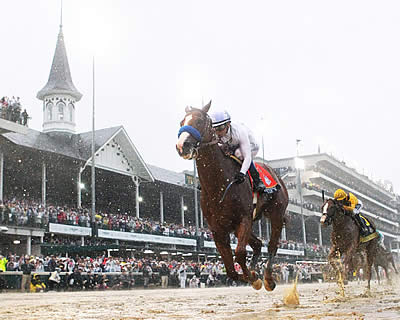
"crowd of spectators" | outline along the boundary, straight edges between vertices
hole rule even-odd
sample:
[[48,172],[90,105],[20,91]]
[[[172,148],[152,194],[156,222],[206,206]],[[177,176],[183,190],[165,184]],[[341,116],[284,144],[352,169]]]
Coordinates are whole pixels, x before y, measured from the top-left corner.
[[[304,201],[303,199],[303,208],[308,210],[316,212],[320,212],[321,210],[321,205],[317,205],[309,201]],[[301,202],[299,199],[295,198],[289,198],[289,203],[297,206],[301,206]]]
[[[214,259],[210,261],[177,260],[164,257],[116,257],[101,255],[90,257],[74,256],[76,257],[50,256],[33,256],[25,255],[20,257],[10,253],[6,256],[0,255],[0,289],[19,289],[23,292],[27,290],[32,292],[52,290],[60,290],[129,289],[137,287],[145,288],[162,286],[163,288],[172,287],[184,288],[188,286],[192,288],[205,287],[212,287],[222,285],[239,285],[226,277],[225,266],[221,260]],[[299,273],[299,279],[305,281],[311,281],[311,274],[322,273],[317,264],[300,264],[278,263],[273,265],[274,275],[278,282],[286,283],[290,280],[294,280],[296,274]],[[257,265],[257,271],[262,274],[262,262]],[[240,266],[235,262],[235,271],[242,273]],[[22,277],[15,272],[22,271]]]
[[[387,199],[387,205],[394,209],[395,205],[390,202],[391,197],[390,197],[383,193],[379,194],[373,189],[365,183],[364,183],[359,180],[354,178],[348,174],[344,175],[342,171],[338,172],[334,172],[323,166],[315,165],[314,170],[322,173],[329,177],[339,181],[344,184],[354,189],[358,190],[362,193],[375,200],[380,202],[384,199]],[[375,185],[380,189],[384,188],[378,185],[373,181],[369,179],[371,184]]]
[[[83,208],[77,209],[64,206],[51,206],[44,207],[39,203],[34,201],[13,199],[9,201],[5,200],[0,206],[0,223],[7,225],[28,226],[40,228],[47,228],[49,223],[55,223],[86,227],[91,227],[91,216],[88,209]],[[170,223],[165,222],[161,223],[148,218],[139,218],[123,213],[113,213],[97,212],[95,216],[95,224],[98,229],[103,229],[126,232],[145,233],[149,234],[180,237],[191,238],[195,238],[196,232],[195,225],[184,226],[180,224]],[[199,231],[203,236],[205,240],[212,240],[212,234],[208,229],[200,228]]]
[[295,172],[295,168],[291,167],[292,166],[288,166],[284,167],[274,168],[274,171],[281,177],[285,175],[286,174],[290,173]]
[[306,243],[306,244],[305,248],[303,243],[299,243],[291,240],[281,240],[279,244],[279,248],[284,249],[292,250],[303,251],[305,250],[307,255],[309,256],[313,256],[322,258],[326,258],[328,254],[330,249],[329,246],[321,245],[313,243]]
[[[0,224],[22,226],[29,226],[46,229],[49,223],[55,223],[86,227],[91,227],[91,221],[89,211],[85,209],[78,209],[63,207],[49,206],[45,208],[38,203],[33,201],[23,200],[15,200],[7,201],[0,205]],[[168,236],[176,237],[195,238],[195,226],[183,226],[179,224],[167,223],[162,223],[146,218],[139,218],[130,216],[126,214],[113,214],[98,212],[95,217],[95,221],[97,228],[110,230]],[[96,238],[85,237],[84,242],[78,237],[54,236],[46,236],[43,243],[57,245],[75,245],[79,246],[108,245],[112,244],[109,240]],[[302,243],[282,241],[279,248],[294,250],[305,250]],[[209,241],[213,240],[212,234],[208,229],[200,228],[204,240]],[[237,238],[231,233],[231,243],[236,243]],[[304,208],[310,208],[310,203],[304,203]]]
[[[135,287],[161,286],[165,288],[169,286],[185,288],[187,284],[191,287],[199,287],[201,282],[210,287],[222,283],[221,275],[225,275],[224,264],[218,260],[198,262],[191,260],[176,260],[165,257],[163,259],[155,257],[116,257],[101,255],[93,257],[85,257],[39,256],[35,257],[27,255],[19,257],[14,254],[8,254],[6,258],[0,254],[0,289],[11,288],[26,291],[30,286],[31,290],[36,291],[36,287],[31,287],[29,281],[24,280],[24,275],[28,275],[31,280],[36,279],[46,285],[37,287],[41,290],[55,289],[59,290],[120,289],[127,289]],[[22,277],[6,278],[11,275],[18,271],[22,272]],[[241,271],[240,266],[236,265],[237,270]],[[7,270],[7,274],[2,275]]]
[[22,108],[19,96],[15,98],[14,95],[11,99],[5,96],[0,99],[0,117],[6,120],[8,120],[26,126],[28,125],[28,122],[29,116],[26,110],[22,111]]

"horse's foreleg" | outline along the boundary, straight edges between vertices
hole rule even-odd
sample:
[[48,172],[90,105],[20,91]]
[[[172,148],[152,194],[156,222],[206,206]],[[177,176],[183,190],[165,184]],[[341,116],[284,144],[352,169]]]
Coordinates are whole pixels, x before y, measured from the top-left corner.
[[250,267],[253,271],[255,269],[259,258],[261,254],[262,242],[262,241],[255,236],[253,232],[250,236],[249,243],[249,244],[253,251],[253,255],[250,263]]
[[216,247],[222,258],[226,271],[228,277],[235,281],[239,280],[239,276],[234,267],[233,260],[232,250],[230,244],[230,238],[228,233],[214,233],[213,231],[213,235]]
[[332,247],[330,252],[328,256],[328,260],[329,262],[336,274],[336,280],[339,281],[341,273],[342,272],[338,266],[337,262],[338,258],[338,252],[336,248],[334,247]]

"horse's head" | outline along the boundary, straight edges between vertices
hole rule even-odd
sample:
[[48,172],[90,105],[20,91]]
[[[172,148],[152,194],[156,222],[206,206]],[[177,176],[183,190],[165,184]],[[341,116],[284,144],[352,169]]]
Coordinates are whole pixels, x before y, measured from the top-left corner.
[[212,127],[212,121],[207,113],[211,105],[211,101],[201,109],[189,107],[185,109],[186,114],[184,119],[180,122],[180,129],[178,133],[178,140],[176,146],[179,155],[185,159],[194,159],[197,157],[199,148],[210,143],[211,141],[216,139],[214,130]]
[[332,199],[327,199],[324,203],[322,207],[322,217],[321,215],[320,223],[324,226],[330,225],[335,217],[336,213],[344,213],[344,210],[342,206],[336,200]]

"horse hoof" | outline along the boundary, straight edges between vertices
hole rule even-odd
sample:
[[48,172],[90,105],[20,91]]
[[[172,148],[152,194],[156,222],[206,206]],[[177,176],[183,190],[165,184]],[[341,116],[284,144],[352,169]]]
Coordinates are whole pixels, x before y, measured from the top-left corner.
[[271,284],[266,280],[264,280],[264,286],[267,291],[272,291],[274,290],[276,286],[275,282],[271,282]]
[[258,290],[260,290],[262,287],[262,280],[260,279],[258,279],[252,283],[252,285],[253,289]]

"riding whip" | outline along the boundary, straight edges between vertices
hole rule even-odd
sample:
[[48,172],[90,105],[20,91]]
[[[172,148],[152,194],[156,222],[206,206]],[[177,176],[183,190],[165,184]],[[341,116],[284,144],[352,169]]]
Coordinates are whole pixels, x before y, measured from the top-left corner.
[[225,191],[220,201],[219,200],[220,205],[223,201],[226,195],[228,190],[229,190],[232,185],[238,181],[239,180],[235,179],[234,180],[230,182]]

